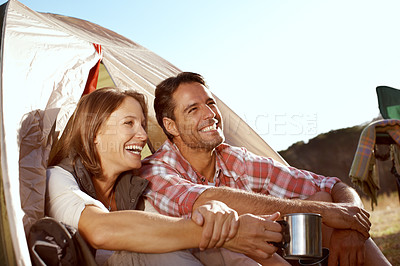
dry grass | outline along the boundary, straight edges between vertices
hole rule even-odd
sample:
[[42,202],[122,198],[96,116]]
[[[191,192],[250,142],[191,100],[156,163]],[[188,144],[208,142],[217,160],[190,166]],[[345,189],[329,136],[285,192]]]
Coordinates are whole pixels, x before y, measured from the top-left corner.
[[372,212],[369,199],[363,199],[364,205],[371,215],[370,219],[372,223],[371,232],[372,238],[390,262],[394,265],[400,265],[400,205],[398,193],[394,192],[389,195],[385,194],[378,196],[378,206],[375,206]]

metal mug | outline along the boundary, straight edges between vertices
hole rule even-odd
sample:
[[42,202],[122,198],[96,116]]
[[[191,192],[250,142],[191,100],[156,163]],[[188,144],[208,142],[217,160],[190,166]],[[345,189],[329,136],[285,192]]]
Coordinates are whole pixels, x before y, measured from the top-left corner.
[[283,215],[283,220],[276,221],[281,224],[282,228],[283,241],[280,243],[272,243],[276,246],[283,249],[283,257],[287,259],[306,259],[319,258],[323,256],[322,249],[322,241],[321,222],[322,218],[320,214],[308,213],[295,213]]

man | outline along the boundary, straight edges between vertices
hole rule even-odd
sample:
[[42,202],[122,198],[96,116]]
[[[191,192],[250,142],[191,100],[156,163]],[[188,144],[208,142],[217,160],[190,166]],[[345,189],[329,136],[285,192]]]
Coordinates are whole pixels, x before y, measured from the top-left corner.
[[[268,214],[278,211],[282,214],[303,212],[320,213],[324,224],[329,230],[325,230],[324,245],[330,248],[329,265],[355,265],[360,264],[383,265],[388,262],[374,243],[369,237],[370,222],[369,215],[362,207],[362,203],[355,191],[333,176],[329,178],[306,171],[283,165],[271,159],[255,155],[243,148],[233,147],[224,143],[223,125],[221,115],[215,101],[202,76],[194,73],[184,72],[175,77],[169,78],[160,83],[156,89],[154,106],[158,122],[168,139],[155,154],[144,160],[140,175],[150,181],[150,189],[147,193],[148,199],[160,213],[175,216],[189,216],[194,208],[209,200],[220,200],[239,213]],[[208,247],[205,243],[202,248]]]

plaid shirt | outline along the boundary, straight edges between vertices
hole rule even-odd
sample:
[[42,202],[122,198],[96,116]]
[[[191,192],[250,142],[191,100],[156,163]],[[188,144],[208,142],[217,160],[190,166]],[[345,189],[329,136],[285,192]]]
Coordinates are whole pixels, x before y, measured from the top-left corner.
[[193,205],[196,200],[203,191],[212,186],[223,186],[284,198],[298,198],[303,199],[319,191],[325,191],[330,193],[334,183],[341,181],[333,176],[329,178],[306,171],[283,165],[270,158],[258,156],[248,151],[244,148],[234,147],[223,143],[216,148],[216,171],[215,184],[209,184],[206,178],[196,171],[181,154],[178,149],[171,141],[167,140],[153,155],[143,160],[140,176],[150,181],[149,187],[145,193],[148,199],[160,213],[172,216],[190,217]]

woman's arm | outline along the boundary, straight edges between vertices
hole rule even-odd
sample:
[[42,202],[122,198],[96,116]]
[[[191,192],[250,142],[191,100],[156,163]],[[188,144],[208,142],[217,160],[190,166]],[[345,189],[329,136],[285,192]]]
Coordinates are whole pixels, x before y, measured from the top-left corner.
[[[120,250],[149,253],[156,253],[169,252],[178,250],[198,247],[201,240],[203,228],[195,224],[192,220],[167,216],[139,211],[119,211],[108,213],[103,211],[98,207],[89,205],[83,210],[79,223],[79,231],[84,238],[95,248],[99,249]],[[280,225],[274,221],[280,214],[270,217],[260,217],[246,214],[239,217],[240,226],[238,231],[234,238],[224,243],[223,247],[230,249],[230,250],[262,258],[270,258],[277,248],[269,244],[265,241],[280,242],[282,237]]]
[[201,236],[202,228],[194,223],[190,220],[165,216],[147,212],[130,210],[124,211],[119,211],[108,213],[95,206],[90,205],[85,208],[81,215],[78,226],[80,234],[96,249],[121,250],[150,253],[160,253],[174,251],[181,249],[192,248],[197,247]]

